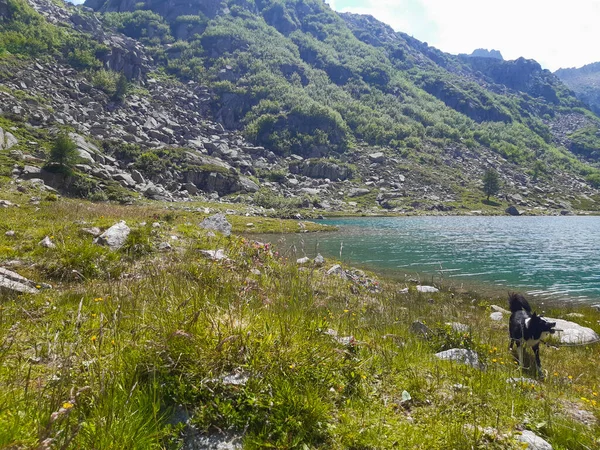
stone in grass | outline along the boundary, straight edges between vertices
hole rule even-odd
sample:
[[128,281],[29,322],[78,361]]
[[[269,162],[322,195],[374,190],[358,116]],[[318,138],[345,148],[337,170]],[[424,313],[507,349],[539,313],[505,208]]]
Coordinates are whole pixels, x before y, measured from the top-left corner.
[[475,368],[480,368],[478,356],[476,352],[472,350],[455,348],[437,353],[435,355],[438,359],[445,360],[454,361],[466,364],[471,366]]
[[13,237],[17,234],[16,233],[14,230],[10,230],[5,232],[5,236],[9,237]]
[[556,322],[556,329],[561,331],[555,332],[555,337],[563,344],[586,344],[596,342],[600,340],[600,336],[595,331],[590,328],[582,326],[576,323],[560,319],[556,319],[545,317],[545,319],[551,322]]
[[100,245],[107,246],[114,251],[120,249],[125,243],[131,231],[124,221],[121,221],[111,227],[95,239],[94,238],[94,243]]
[[470,329],[468,325],[457,322],[449,322],[445,324],[450,327],[454,331],[458,333],[468,333]]
[[39,245],[45,248],[47,248],[51,249],[56,248],[56,245],[51,241],[50,237],[47,236],[39,242]]
[[310,258],[306,257],[301,258],[297,259],[297,264],[302,265],[306,264],[310,262]]
[[241,450],[242,448],[243,435],[230,432],[226,433],[220,432],[212,434],[203,434],[196,432],[185,432],[184,439],[183,450]]
[[515,386],[518,385],[539,385],[539,382],[533,379],[525,377],[512,377],[506,379],[507,384],[511,384]]
[[216,250],[202,250],[201,253],[208,258],[213,260],[216,261],[227,259],[227,257],[224,250],[223,249],[220,249]]
[[419,321],[416,321],[411,324],[410,329],[412,333],[424,338],[427,338],[431,333],[431,332],[430,328],[426,326],[423,322]]
[[431,286],[423,286],[420,285],[416,286],[417,291],[421,293],[435,293],[439,292],[439,289],[436,288]]
[[327,271],[327,275],[338,275],[343,277],[346,274],[341,266],[342,265],[337,264],[333,266]]
[[490,319],[496,321],[502,321],[504,318],[504,314],[501,312],[497,311],[490,313]]
[[0,292],[5,291],[16,293],[36,293],[41,289],[51,289],[53,286],[43,283],[36,283],[12,271],[0,267]]
[[315,257],[314,261],[315,265],[320,266],[322,266],[325,262],[325,260],[323,256],[320,253]]
[[219,232],[225,236],[231,236],[232,226],[227,220],[224,214],[220,213],[204,219],[200,226],[201,227],[208,230],[213,230]]
[[528,445],[526,448],[529,450],[553,450],[552,445],[534,433],[528,430],[524,430],[516,437],[519,441]]

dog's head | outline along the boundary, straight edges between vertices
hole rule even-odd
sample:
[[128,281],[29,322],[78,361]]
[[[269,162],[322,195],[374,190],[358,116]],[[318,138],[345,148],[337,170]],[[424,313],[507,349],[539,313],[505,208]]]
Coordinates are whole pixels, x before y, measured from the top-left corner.
[[529,326],[535,335],[539,335],[541,340],[549,336],[547,335],[553,334],[557,331],[555,328],[557,322],[552,322],[548,321],[541,316],[538,316],[535,312],[531,316],[531,320]]

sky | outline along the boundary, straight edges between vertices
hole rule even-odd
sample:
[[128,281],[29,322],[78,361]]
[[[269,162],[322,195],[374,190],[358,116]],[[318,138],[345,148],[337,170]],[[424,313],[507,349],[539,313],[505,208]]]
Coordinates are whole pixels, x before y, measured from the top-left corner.
[[600,0],[326,0],[336,11],[369,14],[391,26],[397,31],[401,31],[448,53],[471,53],[476,47],[500,50],[505,59],[515,59],[521,56],[537,60],[543,67],[554,71],[560,68],[577,67],[600,61]]

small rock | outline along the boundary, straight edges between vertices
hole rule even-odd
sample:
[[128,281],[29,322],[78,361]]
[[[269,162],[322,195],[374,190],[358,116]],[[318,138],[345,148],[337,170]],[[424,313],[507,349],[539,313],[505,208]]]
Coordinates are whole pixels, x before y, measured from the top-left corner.
[[202,250],[201,253],[208,258],[217,261],[227,259],[227,257],[223,249],[220,249],[216,250]]
[[17,293],[37,293],[41,289],[51,289],[53,286],[43,283],[36,283],[16,273],[0,267],[0,292],[5,291]]
[[496,321],[502,321],[504,318],[504,314],[501,312],[495,311],[497,312],[492,312],[490,315],[490,319]]
[[521,431],[521,435],[518,435],[517,438],[520,442],[528,444],[527,450],[553,450],[553,447],[546,441],[531,431],[527,430]]
[[524,384],[525,385],[537,385],[540,383],[539,382],[530,378],[524,377],[512,377],[507,379],[506,380],[507,384],[518,385]]
[[511,314],[511,312],[499,306],[495,305],[491,305],[491,309],[497,312],[501,312],[502,314],[509,315]]
[[94,243],[99,245],[108,246],[112,251],[117,250],[121,248],[125,243],[131,231],[124,221],[121,221],[111,227],[95,239]]
[[431,330],[424,323],[420,321],[415,321],[411,324],[410,329],[410,331],[414,334],[415,334],[421,337],[427,337],[431,334]]
[[256,269],[251,269],[250,272],[255,275],[258,276],[262,275],[261,274],[260,270]]
[[167,242],[162,242],[164,243],[159,244],[158,249],[160,251],[168,251],[172,250],[172,246]]
[[306,264],[310,262],[310,258],[306,257],[301,258],[297,259],[297,264],[302,265]]
[[51,241],[50,237],[46,236],[43,240],[39,242],[39,245],[43,247],[51,249],[56,248],[56,245]]
[[336,264],[327,271],[327,275],[331,275],[334,274],[339,275],[343,275],[344,273],[343,269],[342,269],[341,265],[337,264]]
[[595,305],[591,305],[591,308],[599,312],[600,312],[600,304],[593,304]]
[[455,332],[461,333],[465,333],[469,332],[469,326],[461,323],[455,322],[448,322],[450,323],[446,323],[446,325],[451,327]]
[[478,356],[476,352],[472,350],[455,348],[437,353],[435,355],[438,359],[445,360],[454,361],[466,364],[471,366],[475,368],[479,368],[479,361]]
[[416,286],[417,291],[421,293],[435,293],[439,292],[439,289],[436,288],[431,286],[423,286],[420,285]]
[[155,222],[152,224],[152,228],[161,228],[161,224],[159,222]]
[[14,237],[16,234],[17,233],[13,230],[8,230],[10,231],[5,232],[5,236],[10,237]]
[[98,227],[94,227],[90,228],[83,228],[82,231],[83,232],[91,235],[95,237],[99,236],[102,232],[101,231]]
[[321,266],[325,263],[325,259],[320,253],[315,257],[314,261],[315,265],[320,266]]
[[225,236],[230,236],[231,234],[232,226],[227,220],[224,214],[220,213],[205,219],[199,226],[205,229],[217,231],[221,233]]

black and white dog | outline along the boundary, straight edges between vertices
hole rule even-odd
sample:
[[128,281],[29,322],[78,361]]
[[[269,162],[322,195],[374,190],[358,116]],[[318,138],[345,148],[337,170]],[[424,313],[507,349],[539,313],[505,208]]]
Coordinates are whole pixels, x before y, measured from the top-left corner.
[[509,295],[509,305],[511,313],[509,324],[510,341],[509,350],[513,350],[513,343],[517,345],[518,358],[520,367],[523,367],[523,357],[524,345],[531,347],[534,351],[538,375],[543,377],[539,353],[539,342],[555,332],[556,322],[549,322],[536,314],[531,312],[531,307],[525,298],[519,294],[514,293]]

